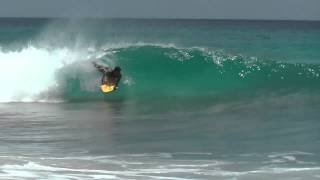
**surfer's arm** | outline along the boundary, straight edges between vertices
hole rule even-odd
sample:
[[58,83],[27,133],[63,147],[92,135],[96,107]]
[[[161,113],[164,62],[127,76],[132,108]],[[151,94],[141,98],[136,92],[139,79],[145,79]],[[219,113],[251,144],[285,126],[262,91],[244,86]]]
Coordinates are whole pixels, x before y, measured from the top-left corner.
[[111,68],[100,65],[95,62],[93,62],[94,67],[98,69],[99,71],[103,73],[110,72],[113,70]]
[[115,89],[118,89],[118,85],[120,81],[121,77],[121,74],[120,76],[116,82],[115,85]]
[[115,84],[114,90],[115,88],[117,90],[118,89],[118,85],[119,81]]

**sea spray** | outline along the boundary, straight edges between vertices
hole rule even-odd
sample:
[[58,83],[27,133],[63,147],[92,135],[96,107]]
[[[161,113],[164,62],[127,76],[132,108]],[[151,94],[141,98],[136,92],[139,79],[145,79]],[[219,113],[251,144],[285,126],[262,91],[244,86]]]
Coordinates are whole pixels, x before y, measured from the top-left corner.
[[1,88],[0,95],[0,102],[27,102],[39,100],[45,100],[37,98],[38,95],[58,86],[55,76],[56,71],[66,65],[78,60],[80,56],[78,53],[65,48],[59,49],[43,49],[30,46],[17,51],[0,51],[0,68],[1,66],[0,75]]

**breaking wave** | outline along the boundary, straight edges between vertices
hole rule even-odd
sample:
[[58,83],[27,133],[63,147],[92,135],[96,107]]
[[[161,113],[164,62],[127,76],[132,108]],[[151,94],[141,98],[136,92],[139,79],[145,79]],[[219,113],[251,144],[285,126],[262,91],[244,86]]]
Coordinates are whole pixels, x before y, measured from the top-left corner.
[[[141,44],[121,44],[121,45],[97,49],[92,48],[77,50],[79,49],[62,48],[50,49],[31,46],[15,51],[0,51],[0,79],[1,85],[0,102],[32,102],[37,101],[52,102],[60,100],[67,101],[86,99],[96,100],[106,98],[126,98],[165,97],[200,97],[226,96],[236,94],[242,96],[270,92],[277,92],[318,91],[320,87],[320,64],[289,63],[277,61],[269,61],[252,57],[247,57],[239,55],[231,55],[226,52],[203,48],[179,48],[173,45]],[[99,91],[100,74],[91,65],[92,60],[111,67],[119,64],[123,70],[123,78],[118,92],[105,95]]]

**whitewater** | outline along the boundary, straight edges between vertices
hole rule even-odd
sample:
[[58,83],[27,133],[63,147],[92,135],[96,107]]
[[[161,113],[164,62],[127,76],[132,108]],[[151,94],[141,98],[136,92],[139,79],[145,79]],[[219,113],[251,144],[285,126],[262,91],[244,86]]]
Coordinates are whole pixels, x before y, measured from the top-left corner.
[[[286,21],[228,21],[194,20],[170,20],[44,19],[8,19],[0,19],[0,144],[0,179],[170,179],[174,180],[211,179],[318,179],[320,175],[319,141],[320,75],[320,22]],[[104,95],[99,89],[101,74],[93,67],[92,61],[111,67],[120,66],[123,74],[118,91]]]

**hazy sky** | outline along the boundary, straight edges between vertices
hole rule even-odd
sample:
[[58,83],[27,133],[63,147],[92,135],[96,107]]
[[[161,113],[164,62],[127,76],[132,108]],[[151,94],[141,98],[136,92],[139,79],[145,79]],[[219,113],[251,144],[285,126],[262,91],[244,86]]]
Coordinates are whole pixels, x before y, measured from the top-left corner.
[[117,17],[124,18],[128,17],[131,18],[202,18],[225,19],[279,19],[302,20],[320,20],[320,0],[0,0],[0,16],[3,17],[109,17],[113,18]]

